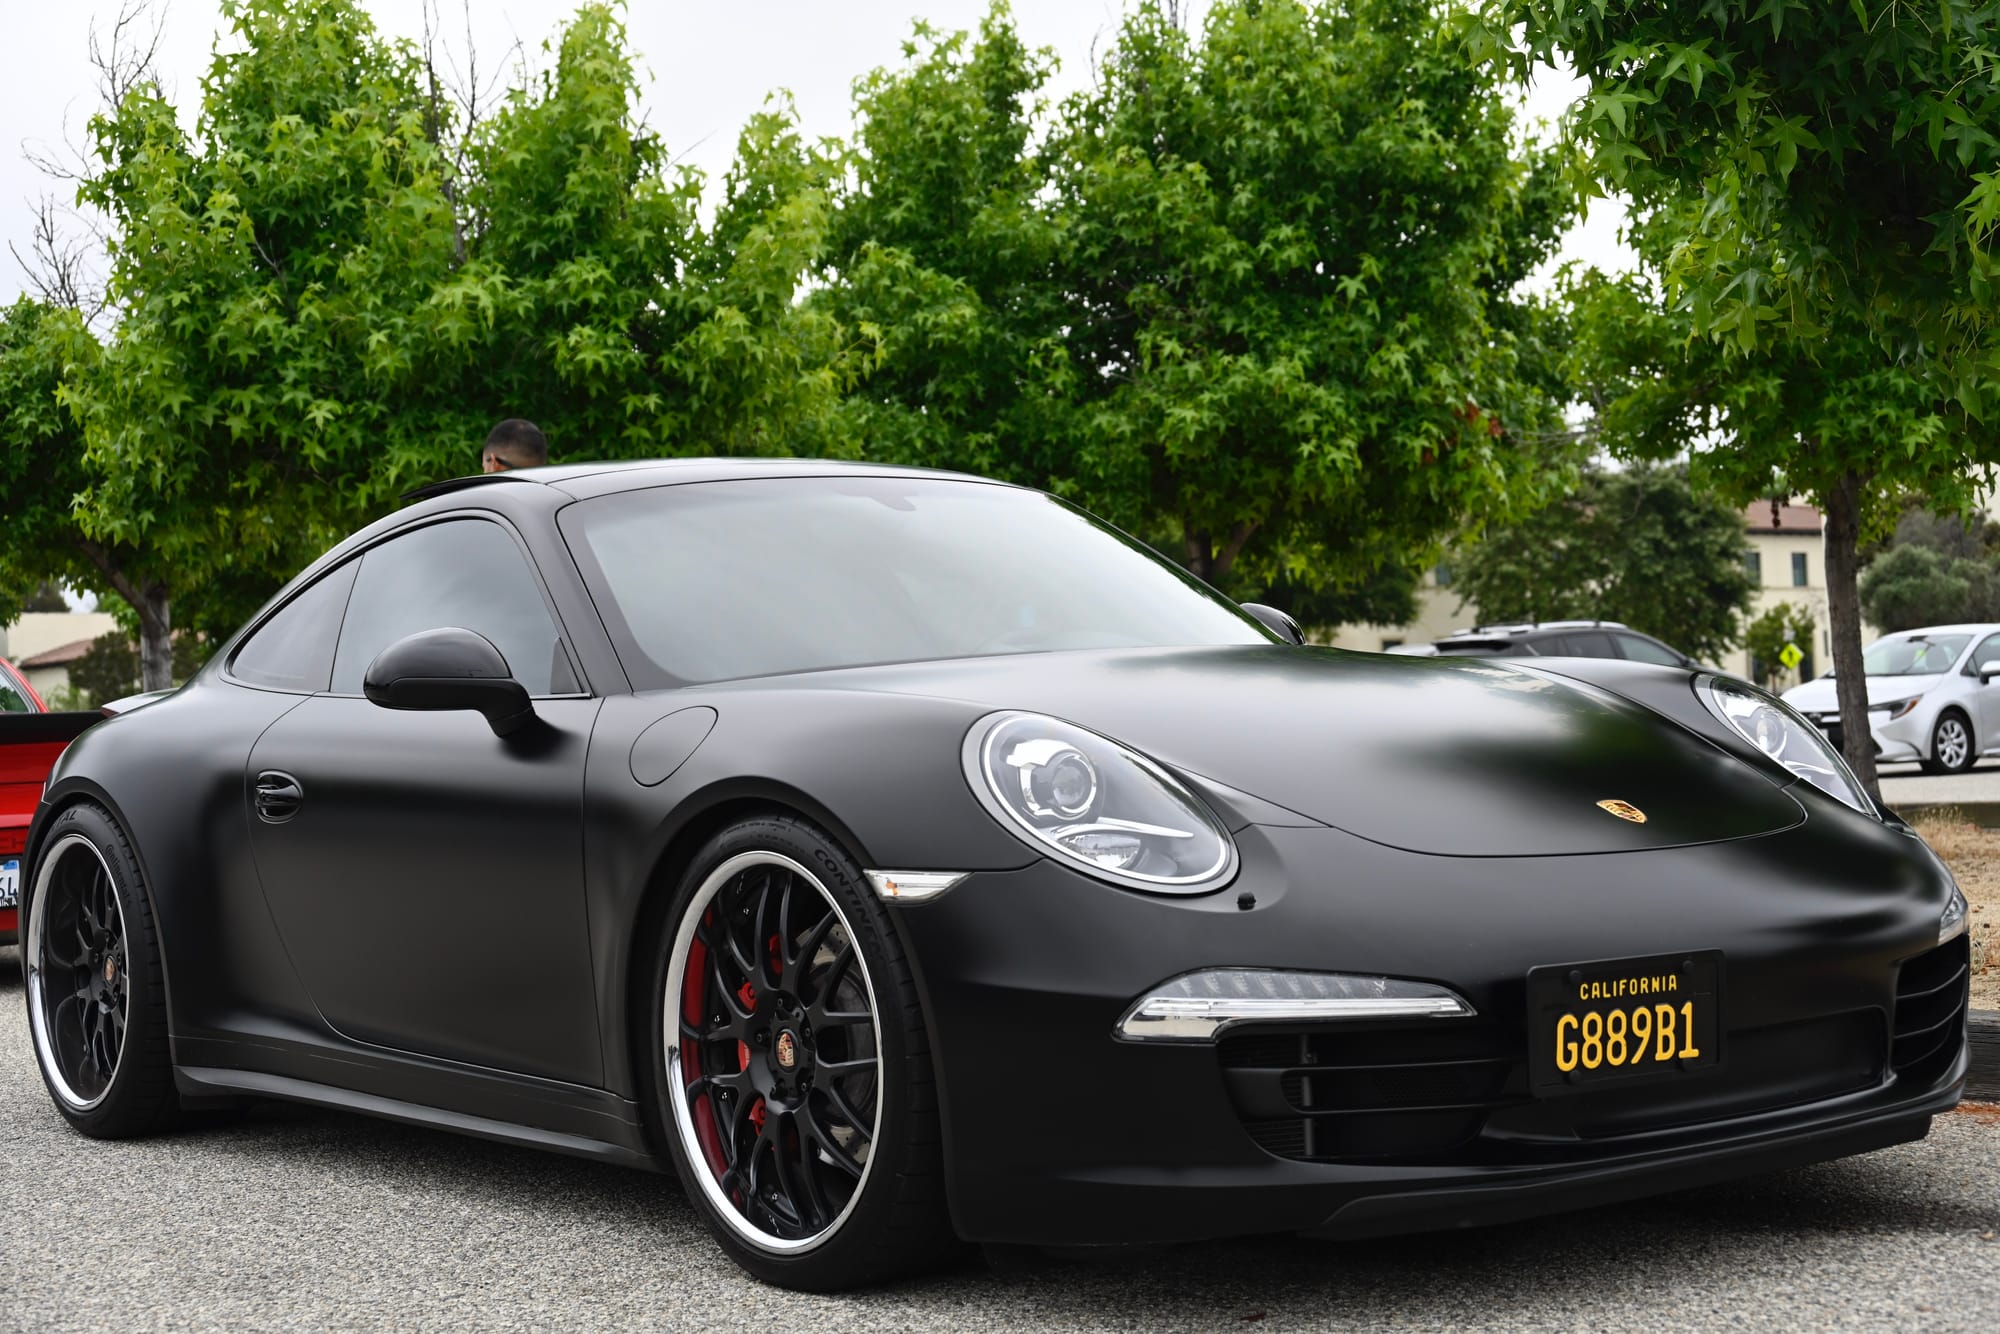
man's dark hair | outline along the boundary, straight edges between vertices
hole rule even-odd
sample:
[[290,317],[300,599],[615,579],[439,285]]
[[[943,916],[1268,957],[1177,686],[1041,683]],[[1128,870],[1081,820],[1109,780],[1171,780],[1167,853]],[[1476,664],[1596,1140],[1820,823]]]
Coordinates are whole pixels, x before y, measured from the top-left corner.
[[548,447],[545,435],[533,422],[519,418],[508,418],[493,427],[485,442],[484,453],[498,458],[510,468],[520,468],[544,465],[548,460]]

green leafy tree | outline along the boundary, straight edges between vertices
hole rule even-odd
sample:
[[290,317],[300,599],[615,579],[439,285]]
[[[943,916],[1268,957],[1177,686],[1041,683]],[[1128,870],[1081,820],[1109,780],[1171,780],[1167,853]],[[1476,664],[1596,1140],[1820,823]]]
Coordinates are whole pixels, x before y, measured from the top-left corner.
[[[622,26],[608,5],[586,5],[552,45],[555,64],[537,80],[514,89],[497,116],[475,131],[468,155],[474,177],[467,187],[468,262],[430,300],[442,361],[425,369],[436,411],[461,442],[481,434],[501,405],[543,424],[556,450],[586,457],[796,453],[802,439],[827,440],[842,381],[840,330],[827,313],[799,305],[801,282],[825,243],[831,182],[843,165],[839,154],[804,142],[782,102],[751,118],[710,226],[700,224],[701,175],[672,164],[663,141],[637,119],[638,84]],[[417,453],[406,476],[437,467],[435,456]]]
[[1048,471],[1144,501],[1142,531],[1160,532],[1197,575],[1226,579],[1240,558],[1272,566],[1310,556],[1324,580],[1357,582],[1435,546],[1465,513],[1517,505],[1543,482],[1544,452],[1523,439],[1555,424],[1554,406],[1523,373],[1520,343],[1497,328],[1491,312],[1553,241],[1566,203],[1538,161],[1517,156],[1506,90],[1435,39],[1436,8],[1423,0],[1361,0],[1361,4],[1219,3],[1194,41],[1166,5],[1140,4],[1103,60],[1099,86],[1066,109],[1056,181],[1065,239],[1063,273],[1077,296],[1068,339],[1082,421]]
[[197,598],[200,629],[219,632],[256,606],[291,571],[414,485],[470,471],[479,441],[495,418],[525,414],[543,423],[560,457],[793,451],[801,438],[831,439],[845,352],[831,319],[798,303],[800,281],[823,242],[835,156],[802,143],[782,108],[754,119],[711,225],[698,218],[699,176],[671,166],[660,140],[637,121],[637,80],[612,8],[586,4],[550,46],[551,68],[513,89],[496,115],[479,122],[442,101],[416,49],[380,38],[356,0],[227,0],[230,33],[202,83],[199,117],[186,133],[157,87],[140,84],[95,123],[96,165],[82,192],[112,223],[110,295],[122,317],[100,360],[66,389],[83,424],[89,475],[77,486],[83,528],[102,544],[152,557],[141,644],[147,686],[169,679],[170,602]]
[[[1703,458],[1713,482],[1740,500],[1781,491],[1807,494],[1825,513],[1830,631],[1848,761],[1872,792],[1876,787],[1861,666],[1857,547],[1905,493],[1957,510],[1967,502],[1967,471],[2000,462],[2000,441],[1976,422],[1991,417],[2000,383],[1991,234],[1999,218],[2000,4],[1946,0],[1918,15],[1894,0],[1669,0],[1644,6],[1616,0],[1488,0],[1470,28],[1476,51],[1509,51],[1518,72],[1540,59],[1569,63],[1589,86],[1573,117],[1600,186],[1629,192],[1673,332],[1659,347],[1688,349],[1670,387],[1637,397],[1698,402],[1725,419],[1730,445]],[[1596,330],[1629,346],[1632,330]]]
[[1548,249],[1570,208],[1562,171],[1517,151],[1506,90],[1435,37],[1436,8],[1418,0],[1217,4],[1197,40],[1180,29],[1170,5],[1140,3],[1102,57],[1098,86],[1045,117],[1039,99],[1049,59],[1022,46],[1002,8],[972,38],[920,31],[907,66],[861,83],[862,140],[854,187],[842,196],[821,300],[877,345],[875,367],[849,398],[857,436],[893,458],[965,466],[1056,489],[1126,524],[1201,575],[1238,591],[1291,590],[1334,599],[1402,587],[1468,509],[1507,509],[1549,487],[1556,416],[1547,310],[1512,293]]
[[[1063,337],[1072,314],[1059,264],[1062,221],[1050,204],[1054,163],[1038,123],[1048,110],[1039,95],[1054,67],[1052,55],[1023,45],[1004,6],[997,4],[976,33],[943,33],[919,22],[900,69],[878,69],[855,85],[856,138],[852,181],[838,198],[815,302],[865,345],[864,377],[843,400],[844,431],[876,458],[956,468],[1037,485],[1064,481],[1047,468],[1054,445],[1073,429],[1076,372]],[[1102,504],[1093,490],[1084,503]]]
[[[1844,325],[1813,338],[1769,338],[1748,349],[1699,337],[1693,313],[1656,297],[1643,281],[1592,279],[1579,284],[1576,297],[1578,371],[1608,447],[1633,458],[1691,458],[1698,484],[1739,505],[1775,494],[1802,494],[1824,515],[1829,629],[1849,764],[1872,791],[1875,786],[1873,755],[1866,739],[1858,569],[1863,539],[1889,532],[1904,496],[1919,496],[1943,510],[1961,512],[1972,506],[1978,467],[2000,457],[2000,429],[1968,418],[1937,396],[1937,381],[1922,367],[1898,358],[1858,325]],[[1634,228],[1640,254],[1659,272],[1696,224],[1685,208],[1664,209]]]
[[1908,354],[1923,348],[1938,400],[1957,399],[1977,413],[1991,400],[2000,378],[1992,350],[1996,297],[1991,241],[2000,209],[2000,5],[1993,0],[1943,0],[1918,12],[1894,0],[1659,0],[1487,0],[1472,30],[1480,53],[1506,52],[1523,75],[1537,61],[1569,64],[1589,87],[1574,116],[1602,187],[1629,192],[1642,216],[1671,205],[1689,217],[1661,269],[1671,297],[1692,314],[1698,334],[1721,336],[1746,349],[1771,336],[1782,342],[1854,326]]
[[1751,620],[1744,631],[1743,641],[1751,659],[1753,672],[1767,688],[1775,684],[1782,669],[1781,655],[1788,645],[1797,645],[1802,652],[1809,652],[1815,628],[1810,609],[1787,603],[1778,603]]
[[63,401],[67,387],[96,367],[100,349],[75,310],[54,309],[24,298],[0,312],[0,489],[0,624],[14,619],[36,587],[48,580],[114,594],[129,606],[145,643],[163,648],[167,642],[165,560],[144,539],[126,539],[90,523],[77,506],[95,480],[79,423]]
[[1453,559],[1454,590],[1488,622],[1576,618],[1618,620],[1665,640],[1697,658],[1716,659],[1735,645],[1754,590],[1743,563],[1744,527],[1740,508],[1692,486],[1686,466],[1634,466],[1620,471],[1587,473],[1574,493],[1514,523],[1492,525],[1461,547]]
[[1873,562],[1860,581],[1861,604],[1867,619],[1882,631],[1889,632],[1933,625],[2000,619],[2000,570],[1986,558],[1947,557],[1931,547],[1911,544],[1895,546]]
[[219,51],[202,83],[200,115],[190,136],[157,86],[141,84],[94,124],[98,168],[81,193],[112,222],[110,297],[122,315],[99,363],[74,387],[94,473],[82,499],[84,524],[104,539],[152,551],[162,572],[141,632],[143,679],[149,689],[169,681],[170,587],[200,587],[235,569],[264,571],[269,584],[304,562],[379,500],[377,463],[438,446],[421,415],[398,410],[421,374],[406,351],[453,259],[453,219],[412,52],[382,43],[358,7],[340,0],[249,0],[224,5],[234,40]]

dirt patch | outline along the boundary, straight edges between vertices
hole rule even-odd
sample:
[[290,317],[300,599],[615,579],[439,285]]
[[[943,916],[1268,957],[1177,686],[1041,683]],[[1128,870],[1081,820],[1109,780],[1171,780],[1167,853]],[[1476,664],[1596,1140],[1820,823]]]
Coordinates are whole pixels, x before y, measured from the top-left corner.
[[1971,1002],[1975,1008],[2000,1009],[2000,830],[1992,830],[1942,813],[1918,819],[1914,826],[1951,869],[1970,905],[1972,971]]
[[2000,1127],[2000,1104],[1967,1102],[1960,1104],[1953,1113],[1985,1125]]

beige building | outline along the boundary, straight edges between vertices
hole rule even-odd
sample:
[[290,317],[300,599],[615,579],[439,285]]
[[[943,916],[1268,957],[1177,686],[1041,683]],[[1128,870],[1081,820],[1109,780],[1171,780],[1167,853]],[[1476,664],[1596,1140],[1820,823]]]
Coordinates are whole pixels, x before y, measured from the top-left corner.
[[[1749,614],[1752,619],[1780,602],[1807,609],[1815,626],[1812,642],[1798,645],[1807,656],[1798,671],[1779,675],[1775,682],[1780,690],[1825,671],[1831,655],[1821,515],[1815,508],[1802,504],[1762,501],[1745,507],[1745,562],[1756,586]],[[1355,624],[1339,627],[1328,642],[1346,650],[1382,651],[1403,644],[1422,644],[1480,623],[1476,607],[1463,606],[1450,585],[1450,570],[1441,567],[1426,572],[1418,596],[1418,616],[1403,626]],[[1745,677],[1753,671],[1748,652],[1739,648],[1716,665]],[[1864,625],[1864,640],[1874,638],[1873,631]]]
[[10,659],[38,694],[47,699],[51,692],[68,684],[68,664],[83,654],[93,640],[117,628],[114,616],[103,612],[26,612],[10,626],[0,627],[0,655]]

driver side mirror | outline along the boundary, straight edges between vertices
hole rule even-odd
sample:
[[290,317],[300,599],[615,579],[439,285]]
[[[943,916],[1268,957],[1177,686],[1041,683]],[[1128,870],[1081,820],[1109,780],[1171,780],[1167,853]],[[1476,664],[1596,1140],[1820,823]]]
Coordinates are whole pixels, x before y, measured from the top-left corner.
[[368,701],[385,708],[418,711],[473,710],[483,714],[496,736],[509,736],[535,718],[529,691],[513,678],[503,655],[491,641],[473,631],[453,626],[416,633],[390,644],[372,662],[364,675],[363,692]]
[[1248,613],[1267,629],[1294,645],[1303,645],[1305,641],[1302,629],[1297,621],[1286,612],[1264,604],[1252,603],[1242,603],[1240,608]]
[[1983,685],[1991,683],[1995,676],[2000,676],[2000,659],[1990,659],[1978,664],[1977,673]]

